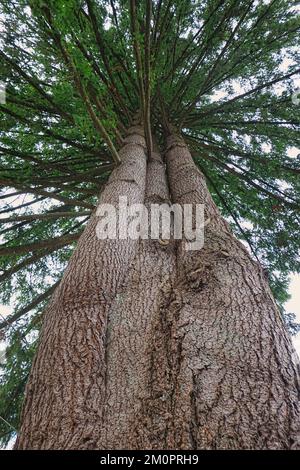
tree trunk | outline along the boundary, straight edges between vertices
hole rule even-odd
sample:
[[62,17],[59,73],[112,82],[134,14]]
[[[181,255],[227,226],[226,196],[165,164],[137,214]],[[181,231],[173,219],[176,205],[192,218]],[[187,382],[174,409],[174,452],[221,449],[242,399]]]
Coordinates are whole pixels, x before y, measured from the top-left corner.
[[[205,213],[210,222],[205,229],[205,245],[200,251],[186,251],[187,240],[98,241],[95,230],[97,218],[93,217],[80,240],[62,281],[47,310],[39,347],[27,388],[20,435],[17,444],[18,449],[288,449],[299,447],[299,364],[261,267],[253,261],[245,248],[232,234],[211,198],[202,175],[195,165],[183,140],[172,134],[167,141],[166,159],[172,203],[185,204],[205,204]],[[140,128],[133,128],[121,153],[122,165],[114,171],[99,201],[117,204],[119,195],[126,195],[130,203],[143,202],[146,185],[145,203],[169,203],[169,192],[164,163],[155,148],[148,163],[146,175],[145,142]]]
[[[96,236],[96,226],[99,218],[94,214],[80,239],[62,280],[47,309],[38,348],[27,387],[20,432],[16,445],[17,449],[96,449],[99,436],[99,424],[102,418],[107,376],[106,358],[107,348],[107,314],[118,288],[135,256],[138,245],[137,240],[98,240]],[[126,195],[129,204],[143,203],[144,199],[146,175],[146,163],[145,142],[142,128],[138,126],[130,128],[124,146],[120,151],[121,165],[114,170],[98,202],[118,205],[120,195]]]
[[[159,330],[162,305],[169,291],[175,272],[175,248],[173,243],[166,244],[161,239],[155,240],[140,240],[139,250],[126,284],[120,289],[109,313],[108,329],[107,370],[107,392],[106,413],[98,445],[99,449],[132,449],[163,448],[163,433],[166,422],[165,407],[160,395],[160,374],[166,371],[166,352],[159,343]],[[145,205],[168,203],[169,198],[164,165],[158,153],[152,151],[151,160],[148,164]],[[163,393],[168,384],[164,380]],[[157,369],[157,361],[163,369]]]
[[208,192],[204,177],[195,165],[183,140],[171,134],[168,139],[166,156],[172,201],[181,204],[205,204],[206,217],[211,220],[205,229],[205,245],[199,252],[185,251],[185,239],[179,243],[177,254],[177,278],[172,301],[165,315],[172,317],[170,350],[174,352],[172,356],[172,381],[173,388],[171,402],[172,423],[166,445],[172,448],[205,449],[288,449],[300,447],[299,362],[261,267],[252,260],[247,250],[232,234],[227,223],[222,219]]

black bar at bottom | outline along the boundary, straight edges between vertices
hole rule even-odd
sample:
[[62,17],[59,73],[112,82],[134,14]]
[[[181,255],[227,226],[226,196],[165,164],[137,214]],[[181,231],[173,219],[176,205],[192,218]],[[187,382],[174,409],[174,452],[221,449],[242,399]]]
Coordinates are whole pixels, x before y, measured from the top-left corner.
[[4,462],[10,463],[19,462],[23,465],[27,462],[50,465],[54,463],[64,463],[89,465],[89,468],[98,468],[102,465],[120,466],[124,468],[136,468],[142,466],[155,465],[187,465],[193,467],[203,466],[206,469],[208,465],[216,464],[221,465],[229,464],[231,467],[237,464],[240,469],[242,465],[262,465],[266,468],[273,467],[286,467],[293,464],[299,463],[299,455],[298,451],[258,451],[254,450],[236,451],[212,451],[180,451],[174,450],[136,451],[120,450],[116,451],[112,450],[104,451],[33,451],[29,450],[27,451],[0,451],[0,455],[1,469]]

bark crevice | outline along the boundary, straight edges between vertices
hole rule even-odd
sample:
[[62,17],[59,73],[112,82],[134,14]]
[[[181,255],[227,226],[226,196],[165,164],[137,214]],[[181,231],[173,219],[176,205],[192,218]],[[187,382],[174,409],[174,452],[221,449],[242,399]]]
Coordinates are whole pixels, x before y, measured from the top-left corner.
[[100,202],[117,204],[120,195],[127,196],[129,204],[144,202],[149,209],[151,203],[205,204],[205,217],[211,219],[205,228],[205,243],[200,251],[186,251],[186,240],[141,240],[101,241],[96,238],[97,217],[94,213],[88,226],[80,239],[63,278],[47,309],[39,346],[27,388],[20,435],[16,447],[21,449],[300,449],[299,363],[262,269],[230,231],[229,224],[222,218],[207,189],[204,177],[195,165],[190,153],[181,136],[171,134],[167,139],[164,163],[154,141],[153,152],[146,164],[146,145],[142,127],[134,125],[129,132],[120,151],[121,165],[115,169],[101,196]]

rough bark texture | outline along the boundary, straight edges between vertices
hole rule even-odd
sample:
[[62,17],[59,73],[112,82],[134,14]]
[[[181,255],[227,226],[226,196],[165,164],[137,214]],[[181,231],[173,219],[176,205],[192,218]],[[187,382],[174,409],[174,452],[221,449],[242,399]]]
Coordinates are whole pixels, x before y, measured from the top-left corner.
[[172,318],[170,350],[174,352],[172,356],[172,391],[171,406],[172,422],[166,443],[166,447],[196,449],[283,449],[300,448],[299,362],[269,288],[268,283],[260,266],[252,260],[246,249],[232,234],[227,224],[221,217],[207,189],[204,177],[196,167],[184,142],[176,136],[169,136],[166,154],[172,201],[182,204],[204,203],[210,222],[206,227],[204,247],[198,253],[184,250],[185,240],[179,243],[177,255],[177,281],[167,315]]
[[[16,444],[17,449],[96,449],[102,417],[107,377],[106,357],[107,347],[106,331],[107,325],[107,314],[118,288],[135,256],[139,241],[98,240],[96,236],[96,226],[99,218],[94,214],[85,230],[69,263],[63,279],[55,293],[46,312],[38,350],[27,387],[20,434]],[[120,195],[126,195],[129,203],[143,203],[144,199],[146,175],[146,163],[145,142],[142,129],[138,126],[130,129],[123,148],[120,152],[122,163],[112,174],[101,196],[99,203],[118,204]]]
[[[95,232],[96,218],[92,219],[80,240],[60,286],[47,310],[39,347],[27,389],[22,428],[16,447],[22,449],[289,449],[299,447],[299,363],[261,267],[253,261],[244,246],[235,238],[210,197],[203,176],[196,167],[183,140],[174,135],[168,138],[166,156],[168,175],[172,202],[180,204],[205,204],[206,217],[211,220],[205,228],[205,246],[197,252],[185,250],[186,240],[176,241],[153,240],[105,242],[97,240]],[[146,181],[145,204],[169,202],[169,195],[165,166],[156,150],[152,154],[146,173],[145,144],[141,129],[133,128],[121,155],[123,163],[113,174],[99,202],[117,203],[119,195],[127,195],[130,203],[143,202]]]
[[[112,449],[161,447],[164,428],[166,421],[164,405],[157,387],[159,372],[156,367],[158,355],[162,366],[166,360],[165,350],[160,351],[160,345],[157,339],[158,333],[157,328],[161,322],[161,308],[175,272],[175,251],[173,242],[167,244],[160,240],[141,240],[137,255],[126,284],[119,291],[110,311],[108,324],[107,379],[107,387],[106,418],[102,428],[104,431],[100,437],[98,448]],[[158,153],[154,152],[148,166],[145,204],[149,207],[151,203],[167,203],[169,198],[164,165]]]

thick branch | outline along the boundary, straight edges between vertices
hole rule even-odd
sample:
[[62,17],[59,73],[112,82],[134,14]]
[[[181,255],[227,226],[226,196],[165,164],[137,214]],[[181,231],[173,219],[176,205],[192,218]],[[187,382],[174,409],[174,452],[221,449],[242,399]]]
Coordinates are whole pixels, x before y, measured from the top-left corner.
[[34,298],[30,303],[23,308],[22,308],[12,315],[11,315],[1,322],[0,323],[0,330],[5,328],[12,324],[13,323],[18,320],[27,313],[34,309],[36,307],[42,302],[48,298],[55,290],[58,286],[60,282],[60,280],[59,280],[43,293]]
[[73,242],[77,240],[80,236],[83,230],[78,231],[80,232],[46,240],[42,240],[37,242],[16,246],[4,246],[0,247],[0,256],[13,255],[23,254],[25,253],[32,252],[36,251],[40,249],[56,247],[57,248]]

